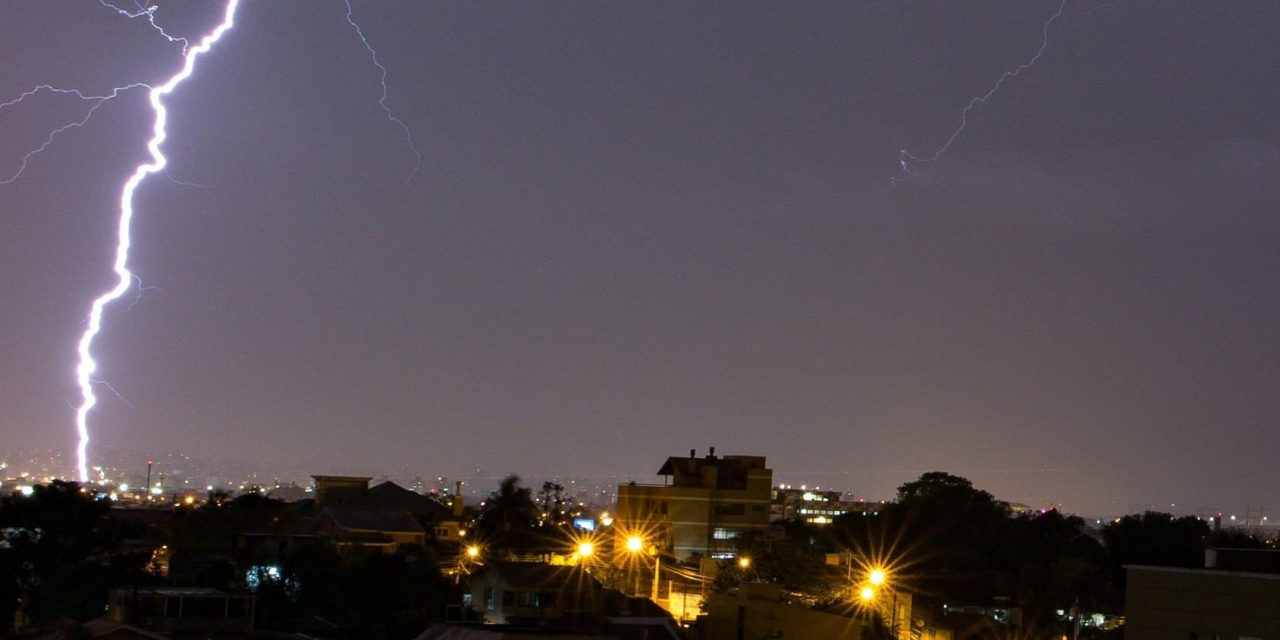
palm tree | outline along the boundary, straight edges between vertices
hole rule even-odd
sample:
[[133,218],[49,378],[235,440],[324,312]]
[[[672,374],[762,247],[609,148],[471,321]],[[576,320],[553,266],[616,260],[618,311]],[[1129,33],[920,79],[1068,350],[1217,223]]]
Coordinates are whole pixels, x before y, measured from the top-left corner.
[[482,504],[476,528],[479,539],[490,549],[510,550],[527,546],[537,525],[540,511],[533,499],[529,488],[519,486],[520,480],[517,475],[509,475],[501,481],[498,489],[490,494]]

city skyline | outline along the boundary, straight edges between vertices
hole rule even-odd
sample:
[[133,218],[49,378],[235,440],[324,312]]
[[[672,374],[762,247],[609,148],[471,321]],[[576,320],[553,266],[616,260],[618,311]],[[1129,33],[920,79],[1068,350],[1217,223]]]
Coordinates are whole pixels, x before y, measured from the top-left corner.
[[[354,16],[387,72],[386,104],[412,131],[422,167],[380,105],[379,75],[342,4],[246,3],[220,48],[170,100],[169,179],[154,177],[138,191],[134,265],[146,289],[111,307],[96,349],[106,391],[94,413],[96,445],[196,451],[215,459],[307,461],[313,469],[415,467],[458,478],[479,467],[495,474],[651,477],[655,461],[693,449],[768,456],[780,479],[887,496],[923,471],[947,470],[998,496],[1085,513],[1127,513],[1132,505],[1266,505],[1274,495],[1268,471],[1280,448],[1272,435],[1279,410],[1280,126],[1278,7],[1266,2],[1174,7],[1142,2],[1013,2],[976,6],[867,2],[794,7],[727,3],[594,5],[386,5],[353,1]],[[144,154],[150,115],[140,91],[103,104],[87,125],[64,133],[0,191],[0,436],[8,447],[74,450],[75,344],[90,299],[107,284],[118,186]],[[0,6],[0,56],[12,63],[0,83],[0,103],[46,82],[98,91],[169,77],[182,54],[145,22],[87,3]],[[7,177],[54,126],[84,116],[84,104],[47,95],[0,111],[0,173]],[[156,19],[179,38],[207,32],[221,6],[158,5]],[[902,149],[924,158],[963,124],[966,129],[937,161],[901,172]],[[964,107],[1042,51],[1038,58],[961,119]]]

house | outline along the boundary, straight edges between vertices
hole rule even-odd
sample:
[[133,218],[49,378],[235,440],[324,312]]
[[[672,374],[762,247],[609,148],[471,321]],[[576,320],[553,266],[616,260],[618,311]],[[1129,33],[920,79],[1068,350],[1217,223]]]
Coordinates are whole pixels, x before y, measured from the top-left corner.
[[528,625],[562,622],[573,624],[585,617],[593,617],[604,601],[604,588],[580,566],[551,565],[542,563],[492,561],[471,576],[471,592],[464,597],[464,603],[478,611],[485,624],[519,624]]
[[308,533],[329,535],[339,547],[373,549],[391,553],[407,544],[424,545],[438,533],[435,523],[447,520],[452,516],[449,508],[426,496],[409,490],[389,481],[368,488],[369,477],[353,476],[315,475],[315,504],[320,510],[308,529]]
[[426,541],[426,531],[411,514],[402,512],[368,511],[339,507],[324,507],[310,527],[311,533],[318,533],[328,535],[339,548],[360,548],[393,553],[403,545],[424,545]]
[[741,586],[734,594],[712,594],[707,600],[707,615],[702,623],[703,637],[707,640],[733,640],[743,638],[819,638],[827,640],[860,640],[869,636],[868,618],[823,611],[787,602],[776,584],[748,583]]
[[357,510],[386,512],[391,511],[407,512],[424,523],[447,517],[450,513],[450,509],[431,498],[404,488],[393,482],[387,481],[370,488],[358,497],[343,505],[335,505]]
[[104,618],[98,618],[81,623],[66,620],[34,627],[28,627],[5,636],[9,640],[170,640],[170,636],[161,635],[130,625]]
[[604,634],[549,630],[541,628],[531,628],[507,625],[469,625],[435,624],[413,640],[591,640],[617,640],[617,636]]
[[107,619],[117,623],[130,623],[148,631],[176,637],[195,635],[204,638],[225,638],[248,637],[253,629],[255,598],[250,595],[229,594],[215,589],[163,587],[149,588],[120,587],[111,590],[108,602]]

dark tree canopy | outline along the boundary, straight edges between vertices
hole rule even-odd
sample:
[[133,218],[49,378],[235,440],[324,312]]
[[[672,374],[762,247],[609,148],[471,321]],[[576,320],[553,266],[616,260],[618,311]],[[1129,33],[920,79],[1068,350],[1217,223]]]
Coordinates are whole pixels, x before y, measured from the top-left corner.
[[30,623],[64,619],[83,620],[101,615],[107,591],[112,586],[136,580],[147,558],[119,552],[119,541],[126,532],[121,525],[110,520],[110,502],[85,492],[74,482],[54,481],[48,484],[36,486],[29,497],[16,493],[0,498],[0,531],[4,534],[0,547],[0,628],[9,629],[19,611]]
[[514,474],[503,479],[498,488],[487,497],[480,509],[475,529],[475,539],[486,548],[486,553],[493,554],[516,553],[543,545],[546,537],[538,528],[542,511],[534,500],[530,488],[520,486],[520,478]]

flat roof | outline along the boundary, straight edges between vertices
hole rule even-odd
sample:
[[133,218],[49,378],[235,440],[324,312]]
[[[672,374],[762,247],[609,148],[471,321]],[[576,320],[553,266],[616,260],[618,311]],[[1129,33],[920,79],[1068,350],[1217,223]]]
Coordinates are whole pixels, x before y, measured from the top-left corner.
[[151,596],[156,595],[168,597],[218,597],[245,598],[253,596],[242,594],[229,594],[218,589],[197,587],[152,587],[142,588],[118,587],[116,591],[125,593]]
[[1276,574],[1207,568],[1192,568],[1126,564],[1122,565],[1124,569],[1168,573],[1177,573],[1191,575],[1225,576],[1269,580],[1280,580],[1280,574]]

